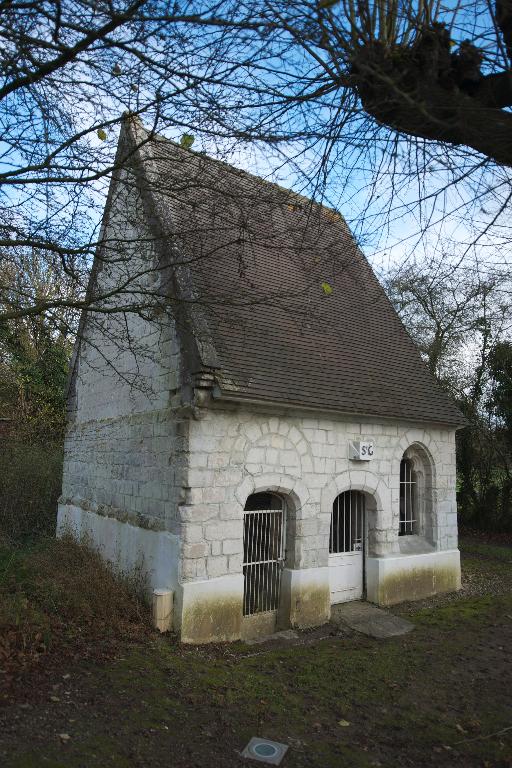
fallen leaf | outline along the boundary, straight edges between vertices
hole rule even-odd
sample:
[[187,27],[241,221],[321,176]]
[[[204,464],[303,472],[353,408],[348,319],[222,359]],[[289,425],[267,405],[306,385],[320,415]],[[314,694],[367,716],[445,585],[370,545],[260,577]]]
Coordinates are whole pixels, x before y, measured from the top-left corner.
[[342,719],[338,721],[338,725],[343,726],[341,727],[346,727],[350,725],[350,722],[344,719]]

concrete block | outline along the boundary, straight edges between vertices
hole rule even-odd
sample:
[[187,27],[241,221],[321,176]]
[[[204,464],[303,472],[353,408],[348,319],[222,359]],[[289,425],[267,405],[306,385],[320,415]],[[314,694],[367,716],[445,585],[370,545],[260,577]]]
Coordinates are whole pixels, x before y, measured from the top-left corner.
[[173,608],[173,592],[168,590],[154,589],[152,599],[152,608],[153,626],[162,633],[172,630]]

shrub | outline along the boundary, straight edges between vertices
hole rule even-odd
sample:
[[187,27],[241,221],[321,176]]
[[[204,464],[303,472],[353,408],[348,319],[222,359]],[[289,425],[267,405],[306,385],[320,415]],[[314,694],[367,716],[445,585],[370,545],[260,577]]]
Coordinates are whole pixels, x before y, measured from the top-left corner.
[[43,535],[53,535],[55,531],[57,503],[61,488],[63,449],[61,442],[50,442],[45,445],[41,443],[7,438],[0,447],[0,532],[14,543],[24,543],[32,541]]
[[138,636],[149,627],[149,610],[145,602],[143,574],[128,578],[115,572],[100,556],[85,543],[79,543],[70,537],[59,539],[45,539],[30,547],[22,549],[0,544],[0,668],[15,670],[30,663],[54,648],[82,657],[104,653],[121,638]]

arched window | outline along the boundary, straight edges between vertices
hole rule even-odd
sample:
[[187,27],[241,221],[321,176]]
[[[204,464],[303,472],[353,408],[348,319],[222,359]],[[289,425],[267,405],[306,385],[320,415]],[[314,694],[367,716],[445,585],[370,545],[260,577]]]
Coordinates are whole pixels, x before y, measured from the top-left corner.
[[416,473],[411,459],[403,457],[400,466],[400,511],[399,536],[418,534],[418,493]]

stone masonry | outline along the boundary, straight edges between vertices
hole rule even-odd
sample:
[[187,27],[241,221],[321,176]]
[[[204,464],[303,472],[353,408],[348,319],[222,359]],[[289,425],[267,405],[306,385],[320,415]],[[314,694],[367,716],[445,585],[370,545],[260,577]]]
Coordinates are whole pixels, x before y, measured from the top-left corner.
[[[83,536],[120,570],[143,572],[149,588],[174,592],[174,629],[188,642],[238,639],[248,632],[243,616],[244,507],[250,494],[273,491],[285,503],[286,547],[277,620],[279,627],[317,625],[330,619],[329,540],[333,502],[343,491],[356,490],[365,494],[367,524],[364,536],[364,588],[367,599],[382,606],[460,587],[455,490],[455,428],[390,418],[343,416],[270,402],[265,406],[222,394],[215,381],[216,361],[203,338],[198,343],[190,314],[185,322],[169,297],[169,307],[132,313],[91,313],[82,320],[71,379],[62,495],[59,506],[58,531]],[[103,226],[106,241],[113,244],[114,261],[101,254],[96,260],[92,280],[108,291],[109,287],[136,274],[131,284],[134,298],[166,277],[142,198],[124,170],[112,185]],[[400,464],[405,452],[416,462],[419,489],[418,528],[414,536],[400,536]],[[373,440],[375,456],[368,462],[349,460],[349,442]],[[203,349],[198,358],[195,342]]]

